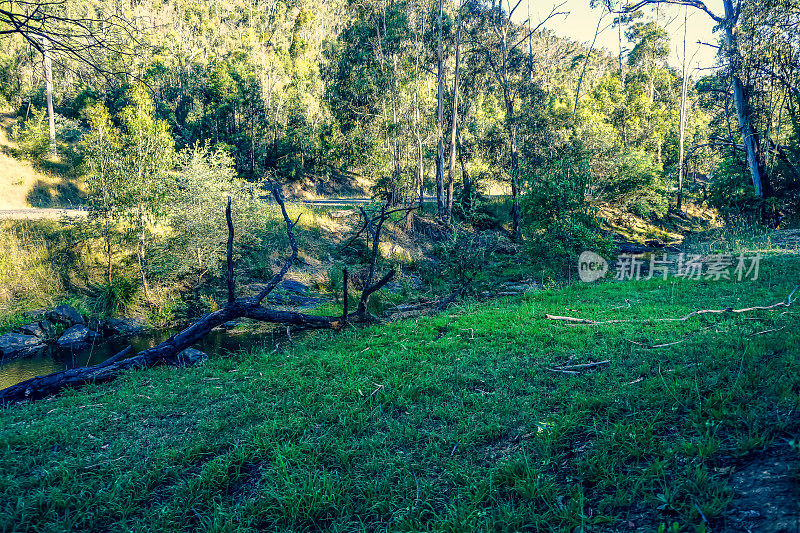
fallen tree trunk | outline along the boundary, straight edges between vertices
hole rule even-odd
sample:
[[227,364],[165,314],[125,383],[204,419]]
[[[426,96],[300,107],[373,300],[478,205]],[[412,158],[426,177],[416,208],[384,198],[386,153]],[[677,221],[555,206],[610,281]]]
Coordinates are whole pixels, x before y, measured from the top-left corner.
[[[0,404],[39,399],[57,393],[66,388],[79,387],[88,383],[100,383],[112,380],[121,372],[132,369],[166,365],[192,364],[195,360],[180,354],[202,339],[214,328],[233,319],[244,317],[271,323],[300,326],[304,328],[340,330],[345,323],[361,323],[373,321],[373,317],[366,312],[366,303],[370,295],[390,281],[396,272],[392,269],[376,283],[364,287],[357,312],[335,316],[317,316],[296,312],[271,309],[261,306],[261,302],[280,282],[293,264],[298,254],[298,247],[293,231],[294,224],[288,217],[283,200],[277,188],[273,188],[273,194],[281,209],[292,251],[280,270],[260,293],[251,297],[233,298],[219,310],[206,314],[189,326],[158,345],[129,357],[130,346],[98,365],[76,368],[30,379],[0,391]],[[229,298],[233,297],[232,246],[228,245],[228,274],[227,285]],[[373,242],[378,243],[381,224],[377,227]],[[232,243],[233,226],[229,223],[229,243]],[[230,207],[225,216],[230,222]],[[373,255],[372,271],[377,255]]]

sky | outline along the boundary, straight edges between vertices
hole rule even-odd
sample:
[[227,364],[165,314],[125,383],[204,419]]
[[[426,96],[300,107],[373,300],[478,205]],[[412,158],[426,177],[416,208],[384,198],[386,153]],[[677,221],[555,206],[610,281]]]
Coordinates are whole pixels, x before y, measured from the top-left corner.
[[[557,35],[571,38],[581,43],[591,44],[599,20],[604,13],[596,43],[594,48],[607,50],[616,57],[619,52],[618,29],[610,25],[615,15],[609,14],[600,7],[590,9],[588,0],[567,0],[558,11],[568,11],[569,15],[562,15],[547,21],[543,27],[551,30]],[[686,55],[687,59],[687,67],[691,75],[698,76],[706,74],[715,63],[715,48],[697,43],[699,41],[716,44],[720,33],[713,33],[714,22],[705,12],[689,7],[688,12]],[[662,5],[659,10],[660,25],[665,26],[670,35],[670,55],[668,59],[670,65],[680,70],[682,65],[684,28],[684,8],[680,6]],[[528,11],[534,27],[547,15],[561,0],[522,0],[513,17],[516,22],[522,22],[528,18]],[[705,3],[713,13],[722,15],[723,11],[721,0],[709,0]],[[652,8],[645,8],[643,12],[647,21],[656,19],[656,11]],[[633,46],[625,38],[623,29],[623,45],[629,49]]]

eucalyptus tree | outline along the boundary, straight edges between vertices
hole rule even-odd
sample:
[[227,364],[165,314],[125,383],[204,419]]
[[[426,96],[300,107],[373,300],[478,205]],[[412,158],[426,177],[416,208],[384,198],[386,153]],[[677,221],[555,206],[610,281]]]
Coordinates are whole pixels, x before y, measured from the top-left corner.
[[[763,153],[759,148],[753,124],[752,108],[749,101],[750,97],[743,79],[746,74],[743,70],[743,57],[739,36],[742,20],[743,0],[722,0],[723,13],[714,12],[701,0],[640,0],[615,11],[627,13],[635,12],[647,6],[656,6],[660,4],[669,4],[693,7],[710,17],[722,31],[722,44],[720,48],[720,55],[724,60],[731,82],[732,98],[735,109],[744,150],[746,155],[748,168],[756,196],[761,197],[770,196],[773,192],[764,170],[764,162]],[[614,9],[612,0],[605,0],[610,9]]]
[[148,301],[152,301],[146,270],[148,243],[148,233],[152,225],[157,222],[165,215],[173,180],[169,173],[175,162],[174,141],[167,123],[155,117],[155,105],[146,89],[141,85],[134,85],[124,94],[127,104],[113,119],[103,105],[95,105],[90,114],[91,129],[83,143],[83,150],[89,169],[90,201],[102,209],[105,219],[105,236],[107,259],[107,277],[111,283],[111,224],[117,220],[125,220],[136,232],[136,253],[142,284]]
[[549,19],[560,14],[559,10],[563,3],[553,7],[549,14],[532,29],[513,22],[514,14],[521,4],[520,0],[513,5],[507,0],[505,6],[503,0],[492,0],[486,5],[484,20],[490,40],[486,43],[485,50],[486,58],[499,90],[503,105],[508,158],[506,173],[511,186],[512,198],[511,216],[512,224],[512,234],[519,239],[521,213],[519,204],[520,194],[520,171],[518,133],[519,91],[522,86],[522,81],[529,80],[529,71],[523,67],[528,63],[524,57],[524,48],[520,47],[528,42],[529,36],[540,29]]

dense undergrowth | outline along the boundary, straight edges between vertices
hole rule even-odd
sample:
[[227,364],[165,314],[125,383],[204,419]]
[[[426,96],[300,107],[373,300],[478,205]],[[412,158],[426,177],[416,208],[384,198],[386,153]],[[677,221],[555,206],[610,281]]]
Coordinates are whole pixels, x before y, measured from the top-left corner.
[[[797,438],[800,379],[800,323],[795,306],[741,314],[703,315],[684,321],[659,321],[702,308],[738,308],[784,301],[800,278],[800,258],[786,254],[763,261],[758,281],[653,280],[566,286],[510,299],[468,304],[434,316],[334,334],[321,332],[282,350],[267,346],[216,358],[194,369],[161,368],[131,372],[115,382],[0,411],[0,529],[7,531],[115,530],[234,531],[392,530],[471,531],[658,529],[660,523],[681,530],[713,530],[724,525],[733,494],[729,481],[730,466],[750,452]],[[544,313],[623,322],[588,326],[545,320]],[[611,362],[575,375],[550,372],[555,365],[604,361]],[[651,350],[641,345],[675,344]]]
[[[211,229],[204,228],[202,234],[192,228],[180,233],[166,227],[156,228],[150,238],[150,251],[144,269],[152,289],[149,302],[143,290],[140,271],[130,243],[135,238],[124,224],[117,225],[112,235],[112,278],[108,279],[102,220],[52,220],[0,221],[0,328],[7,329],[25,320],[24,312],[68,301],[83,313],[96,316],[137,315],[146,318],[156,327],[183,321],[214,309],[224,292],[224,269],[225,236],[224,215],[221,211],[216,222],[210,222]],[[255,217],[238,219],[235,254],[237,283],[243,285],[269,278],[286,253],[288,242],[282,220],[273,207],[265,206]],[[309,268],[298,268],[302,281],[315,288],[328,282],[324,270],[315,267],[334,245],[327,239],[337,228],[322,210],[291,205],[288,210],[294,218],[301,217],[296,233],[302,252],[299,260]]]

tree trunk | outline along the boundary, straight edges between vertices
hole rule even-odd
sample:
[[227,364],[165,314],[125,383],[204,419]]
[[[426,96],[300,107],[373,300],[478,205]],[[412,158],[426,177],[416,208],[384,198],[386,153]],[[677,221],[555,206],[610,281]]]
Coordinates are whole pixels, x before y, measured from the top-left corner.
[[453,85],[452,110],[450,140],[449,167],[447,184],[446,211],[446,220],[450,221],[452,214],[455,172],[456,154],[456,142],[458,119],[459,72],[460,64],[460,46],[462,26],[461,14],[459,10],[458,19],[456,41],[454,78]]
[[56,147],[53,100],[52,69],[49,40],[46,36],[42,36],[43,63],[46,85],[46,94],[49,128],[50,153],[56,155]]
[[512,199],[511,217],[512,219],[512,234],[515,240],[519,240],[520,234],[520,221],[521,217],[519,196],[520,192],[519,181],[519,162],[517,142],[517,134],[516,127],[512,125],[510,126],[511,175]]
[[439,0],[438,28],[437,74],[437,135],[438,139],[436,161],[436,193],[438,214],[440,218],[444,218],[445,214],[444,193],[444,128],[443,123],[444,119],[443,112],[444,84],[444,66],[442,32],[442,22],[443,0]]
[[140,272],[146,299],[148,303],[152,304],[153,302],[145,270],[145,256],[146,252],[145,243],[145,228],[142,228],[139,235],[139,241],[137,249],[137,254]]
[[748,166],[751,176],[756,196],[761,197],[770,196],[772,192],[762,166],[761,158],[756,141],[756,137],[750,119],[750,111],[745,88],[740,77],[740,72],[742,61],[734,28],[739,14],[735,11],[732,0],[723,0],[725,12],[725,18],[723,23],[724,29],[725,52],[727,55],[732,79],[733,95],[734,104],[746,154]]
[[593,40],[587,53],[577,85],[573,113],[573,117],[576,116],[579,100],[581,88],[587,67],[600,30],[600,26],[605,15],[603,12],[597,23],[594,35]]
[[684,166],[684,145],[685,135],[686,107],[688,80],[688,76],[686,68],[686,42],[688,15],[688,6],[685,11],[682,66],[683,70],[682,90],[681,97],[679,127],[679,154],[678,177],[678,186],[677,203],[676,207],[678,212],[682,211],[683,188]]
[[423,148],[423,144],[421,136],[417,133],[418,155],[418,169],[419,191],[419,210],[421,211],[423,207],[424,199],[424,171]]
[[112,285],[112,253],[111,230],[111,225],[110,214],[106,210],[104,224],[104,236],[106,257],[107,261],[106,270],[108,285],[110,289]]

